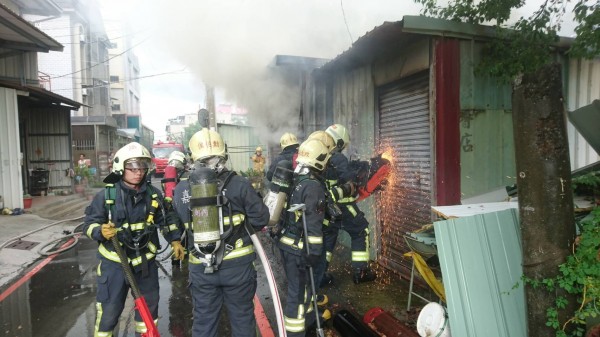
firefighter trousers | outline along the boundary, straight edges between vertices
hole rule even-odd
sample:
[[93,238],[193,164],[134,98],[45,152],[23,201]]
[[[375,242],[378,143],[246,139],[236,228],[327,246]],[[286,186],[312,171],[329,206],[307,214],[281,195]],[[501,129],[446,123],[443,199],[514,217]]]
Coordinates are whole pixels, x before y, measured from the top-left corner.
[[312,295],[309,272],[304,263],[302,256],[294,254],[285,250],[281,250],[284,268],[287,280],[287,293],[284,311],[285,326],[288,337],[304,337],[308,327],[315,323],[315,314],[311,299]]
[[209,274],[204,274],[204,265],[200,264],[188,263],[189,278],[193,307],[193,318],[192,337],[216,337],[218,332],[218,325],[222,306],[225,304],[230,322],[232,337],[256,337],[256,325],[253,300],[257,287],[257,273],[253,263],[245,263],[217,270]]
[[[130,287],[126,280],[122,266],[118,263],[104,259],[102,259],[97,271],[97,293],[96,300],[97,316],[95,330],[95,337],[111,336],[114,329],[118,323],[119,318],[123,310]],[[144,297],[155,323],[157,322],[159,297],[159,290],[158,267],[154,259],[148,261],[148,273],[146,277],[142,277],[142,271],[132,273],[133,274],[142,296]],[[146,327],[137,309],[135,312],[135,325],[136,337],[147,331]]]
[[[350,203],[346,204],[339,204],[342,214],[341,219],[334,222],[330,222],[323,230],[324,242],[324,246],[328,256],[331,257],[337,242],[339,232],[340,228],[349,234],[351,241],[351,249],[352,253],[351,262],[353,269],[366,269],[369,259],[369,247],[368,222],[365,217],[363,212],[359,210],[355,203]],[[327,271],[330,260],[328,257],[323,274]]]

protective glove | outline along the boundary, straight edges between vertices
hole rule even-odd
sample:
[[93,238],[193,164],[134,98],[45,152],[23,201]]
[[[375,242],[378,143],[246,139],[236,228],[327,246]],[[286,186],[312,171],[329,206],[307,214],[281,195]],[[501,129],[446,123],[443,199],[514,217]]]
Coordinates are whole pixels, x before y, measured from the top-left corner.
[[112,223],[109,223],[101,225],[101,233],[103,237],[107,240],[109,240],[116,235],[117,231],[114,224]]
[[303,257],[303,261],[306,267],[310,267],[314,268],[319,264],[320,260],[320,255],[309,254],[309,255],[304,254]]
[[171,245],[173,252],[174,258],[177,260],[183,260],[184,258],[185,252],[183,246],[182,246],[180,241],[173,241],[172,240]]

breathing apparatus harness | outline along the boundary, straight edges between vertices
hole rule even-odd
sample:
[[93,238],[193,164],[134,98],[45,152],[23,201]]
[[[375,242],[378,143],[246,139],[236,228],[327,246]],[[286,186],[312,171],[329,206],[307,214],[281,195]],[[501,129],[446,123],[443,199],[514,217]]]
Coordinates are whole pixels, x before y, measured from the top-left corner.
[[[285,216],[282,227],[277,234],[281,242],[294,248],[295,249],[302,250],[299,244],[304,235],[303,230],[303,224],[300,218],[302,213],[300,210],[293,213],[296,220],[295,223],[290,223],[290,216]],[[308,180],[314,180],[318,182],[323,186],[325,186],[324,178],[317,173],[307,168],[301,168],[298,174],[295,178],[292,186],[290,190],[290,200],[291,200],[293,193],[302,182]],[[293,238],[293,242],[289,242],[285,237],[286,237]],[[317,207],[325,207],[325,205],[320,205]],[[307,172],[302,170],[310,170]]]
[[[140,252],[146,248],[151,240],[150,236],[158,229],[154,222],[154,217],[159,205],[158,195],[150,183],[147,182],[147,190],[152,192],[150,207],[148,211],[148,215],[145,222],[141,224],[133,224],[129,223],[129,215],[127,211],[126,200],[127,195],[123,190],[119,193],[121,202],[126,212],[126,218],[127,222],[118,229],[122,236],[123,240],[118,240],[127,248],[135,251],[136,257],[141,259],[141,266],[143,275],[146,275],[148,271],[147,259],[146,255]],[[112,183],[105,184],[105,206],[109,215],[109,222],[112,222],[112,215],[114,212],[117,187]],[[133,232],[137,232],[135,236]]]
[[[244,218],[237,225],[234,232],[235,218],[230,203],[226,197],[224,192],[232,177],[237,174],[233,171],[227,172],[224,178],[220,178],[213,169],[206,167],[196,167],[189,177],[191,196],[189,206],[191,225],[186,228],[187,236],[193,240],[193,247],[189,250],[191,254],[205,265],[204,273],[208,274],[218,270],[225,256],[234,250],[234,239],[238,238],[240,232],[244,227]],[[225,207],[228,214],[222,214]]]

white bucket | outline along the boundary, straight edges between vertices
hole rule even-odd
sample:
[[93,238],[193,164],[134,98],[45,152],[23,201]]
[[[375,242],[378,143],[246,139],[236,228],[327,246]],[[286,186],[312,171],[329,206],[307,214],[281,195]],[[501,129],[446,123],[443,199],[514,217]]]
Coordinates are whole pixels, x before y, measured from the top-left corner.
[[417,331],[421,337],[451,337],[450,328],[445,308],[439,304],[434,302],[431,302],[422,309],[418,317],[417,324]]

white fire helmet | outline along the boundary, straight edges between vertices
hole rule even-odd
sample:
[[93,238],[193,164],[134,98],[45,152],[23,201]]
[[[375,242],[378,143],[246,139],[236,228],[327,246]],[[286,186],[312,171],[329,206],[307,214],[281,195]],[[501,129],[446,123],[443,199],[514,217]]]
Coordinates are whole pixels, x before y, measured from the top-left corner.
[[186,163],[186,158],[185,154],[179,151],[173,151],[170,155],[168,161],[168,165],[176,167],[178,169],[183,169]]
[[200,161],[212,157],[219,157],[223,159],[227,159],[226,147],[221,136],[215,131],[205,128],[195,133],[191,138],[189,142],[189,147],[191,151],[192,161]]
[[325,132],[332,137],[335,143],[337,149],[340,151],[344,150],[348,145],[350,143],[349,134],[346,128],[340,124],[333,124],[326,129]]
[[145,147],[140,144],[136,142],[132,142],[119,149],[115,154],[113,160],[112,172],[122,176],[124,171],[125,166],[133,168],[140,168],[149,169],[151,166],[151,156],[149,151]]
[[291,145],[295,145],[299,144],[296,136],[293,134],[289,132],[287,132],[283,134],[280,139],[280,143],[281,149],[283,149]]
[[330,157],[330,152],[328,148],[320,141],[316,139],[308,139],[302,143],[299,147],[298,152],[298,156],[296,160],[299,166],[308,166],[320,171],[324,170],[328,161]]

